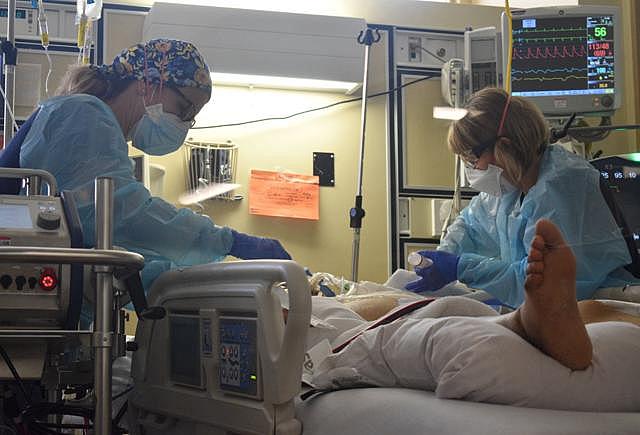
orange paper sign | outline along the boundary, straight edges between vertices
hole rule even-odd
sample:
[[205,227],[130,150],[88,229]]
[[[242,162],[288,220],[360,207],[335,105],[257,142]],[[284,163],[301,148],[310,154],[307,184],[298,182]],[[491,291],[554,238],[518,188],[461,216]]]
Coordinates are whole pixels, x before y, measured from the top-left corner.
[[315,220],[319,220],[319,176],[313,176],[256,170],[252,170],[250,180],[249,204],[250,214],[269,216],[288,217]]

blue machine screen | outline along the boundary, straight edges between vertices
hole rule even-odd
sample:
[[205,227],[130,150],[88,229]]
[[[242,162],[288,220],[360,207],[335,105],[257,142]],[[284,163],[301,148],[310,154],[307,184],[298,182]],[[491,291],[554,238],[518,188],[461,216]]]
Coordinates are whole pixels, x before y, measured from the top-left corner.
[[[15,13],[15,18],[18,19],[26,19],[27,15],[27,13],[25,9],[17,9]],[[4,17],[4,18],[8,17],[8,9],[6,8],[0,8],[0,17]]]
[[614,42],[614,22],[612,16],[557,17],[513,19],[512,32],[513,41],[512,60],[512,87],[513,95],[524,96],[552,96],[610,94],[615,93]]
[[255,318],[221,317],[219,322],[219,338],[220,368],[219,377],[221,390],[252,396],[257,396],[258,390],[257,349],[257,327]]

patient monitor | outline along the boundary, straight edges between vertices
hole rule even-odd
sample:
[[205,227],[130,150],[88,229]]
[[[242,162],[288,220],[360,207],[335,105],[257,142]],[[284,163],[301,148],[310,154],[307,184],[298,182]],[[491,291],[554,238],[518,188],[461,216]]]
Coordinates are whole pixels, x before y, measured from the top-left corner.
[[[508,15],[502,14],[502,40],[504,76],[506,81],[510,79],[512,95],[530,98],[546,115],[561,116],[576,113],[611,113],[620,107],[623,93],[622,66],[622,30],[619,18],[619,9],[615,7],[587,6],[572,7],[551,7],[512,11],[511,32]],[[511,65],[507,62],[510,45],[512,56]]]

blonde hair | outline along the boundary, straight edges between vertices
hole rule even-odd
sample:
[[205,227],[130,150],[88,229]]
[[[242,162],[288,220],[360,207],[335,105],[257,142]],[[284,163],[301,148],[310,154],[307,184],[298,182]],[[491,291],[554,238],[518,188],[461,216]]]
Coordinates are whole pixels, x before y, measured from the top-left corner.
[[448,145],[451,151],[469,160],[475,159],[472,149],[483,144],[492,143],[496,163],[503,169],[509,181],[513,183],[519,183],[528,169],[535,163],[548,145],[549,137],[549,131],[541,111],[532,102],[520,97],[511,97],[506,113],[503,128],[500,135],[510,141],[502,141],[498,136],[498,130],[505,106],[509,96],[504,90],[496,88],[485,88],[473,94],[465,107],[468,112],[465,117],[453,123],[450,127],[448,137]]
[[126,89],[132,81],[123,79],[116,77],[107,77],[100,73],[95,67],[88,65],[73,65],[68,70],[63,77],[59,86],[56,91],[56,95],[90,94],[106,101],[118,95]]

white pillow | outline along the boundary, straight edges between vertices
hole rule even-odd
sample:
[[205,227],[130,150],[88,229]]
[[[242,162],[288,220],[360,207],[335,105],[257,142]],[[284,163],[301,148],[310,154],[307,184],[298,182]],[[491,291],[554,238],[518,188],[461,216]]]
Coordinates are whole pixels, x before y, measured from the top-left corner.
[[564,410],[619,412],[640,411],[640,377],[637,372],[640,368],[640,327],[626,323],[612,322],[587,325],[593,343],[594,355],[592,365],[584,371],[572,371],[544,354],[511,331],[486,319],[466,317],[446,317],[437,319],[405,319],[365,332],[342,351],[326,358],[315,370],[314,384],[321,388],[340,388],[365,384],[386,387],[401,387],[434,390],[438,397],[540,408]]
[[640,411],[640,327],[628,323],[609,322],[586,325],[592,341],[594,353],[592,365],[584,371],[572,371],[544,354],[512,332],[498,325],[480,325],[481,319],[453,318],[447,320],[431,336],[433,351],[430,364],[437,383],[436,393],[438,397],[562,410],[599,411],[609,412]]

